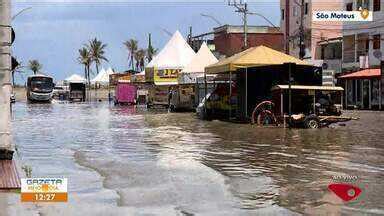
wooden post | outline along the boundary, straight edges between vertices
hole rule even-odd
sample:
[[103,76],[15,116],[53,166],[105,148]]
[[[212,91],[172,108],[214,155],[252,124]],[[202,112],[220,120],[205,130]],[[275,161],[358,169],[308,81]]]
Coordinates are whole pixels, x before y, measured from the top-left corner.
[[362,79],[360,80],[361,88],[361,108],[364,109],[364,79]]
[[345,109],[349,108],[348,107],[348,81],[346,78],[345,83]]
[[280,109],[281,115],[283,118],[284,114],[283,99],[283,91],[281,88],[280,101]]
[[313,114],[317,115],[316,114],[316,91],[315,94],[313,96]]
[[245,88],[246,86],[245,98],[246,96],[245,101],[245,116],[248,117],[248,78],[247,74],[248,74],[247,68],[245,68],[246,75],[246,79],[245,83],[246,81]]
[[357,86],[358,84],[357,81],[358,81],[356,78],[354,88],[355,95],[354,99],[356,100],[354,100],[355,102],[356,107],[358,103]]
[[371,98],[372,100],[371,96],[372,98],[371,91],[372,87],[370,78],[368,81],[369,81],[368,98],[369,96],[369,109],[372,109]]

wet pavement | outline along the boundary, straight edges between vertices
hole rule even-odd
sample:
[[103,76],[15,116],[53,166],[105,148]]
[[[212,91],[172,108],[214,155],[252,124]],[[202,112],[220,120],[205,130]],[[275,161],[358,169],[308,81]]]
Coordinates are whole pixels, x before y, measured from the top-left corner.
[[[235,124],[219,121],[203,121],[196,119],[193,113],[169,113],[162,111],[155,112],[133,107],[116,107],[105,103],[83,104],[29,104],[18,102],[13,107],[13,136],[22,164],[30,166],[34,177],[66,177],[69,181],[69,203],[41,204],[19,203],[19,194],[0,194],[0,203],[6,203],[6,214],[79,215],[252,215],[258,214],[281,215],[311,214],[324,215],[341,215],[384,214],[384,112],[357,112],[362,120],[350,122],[343,126],[315,130],[270,128],[260,128],[245,124]],[[326,188],[332,181],[332,176],[358,175],[357,185],[364,190],[357,200],[345,204]]]

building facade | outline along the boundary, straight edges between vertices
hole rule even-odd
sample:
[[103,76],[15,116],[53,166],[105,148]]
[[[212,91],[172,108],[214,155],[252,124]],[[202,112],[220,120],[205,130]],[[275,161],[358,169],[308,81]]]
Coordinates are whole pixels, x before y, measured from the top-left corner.
[[[214,28],[214,35],[213,42],[215,47],[215,51],[222,55],[229,56],[240,52],[244,50],[244,31],[243,26],[226,25]],[[263,45],[279,51],[284,51],[283,35],[278,28],[266,26],[248,26],[247,37],[248,47],[253,47]]]
[[384,39],[384,0],[344,0],[344,10],[354,10],[367,9],[373,12],[373,21],[369,22],[345,22],[343,25],[343,46],[342,50],[343,56],[343,70],[347,72],[350,71],[355,71],[361,68],[378,68],[382,59],[384,48],[382,40]]
[[11,153],[13,150],[11,143],[10,128],[10,95],[12,86],[10,82],[11,62],[11,51],[10,47],[11,43],[11,28],[10,24],[11,18],[11,0],[0,0],[0,159],[9,159],[12,157]]
[[343,0],[338,0],[280,0],[281,15],[280,26],[284,35],[285,47],[285,52],[296,57],[300,57],[299,53],[300,49],[300,30],[301,22],[303,22],[303,29],[305,50],[305,54],[304,58],[314,60],[321,59],[321,51],[322,47],[317,44],[321,41],[325,41],[329,39],[337,38],[342,36],[342,23],[338,22],[316,22],[312,20],[312,15],[314,11],[335,10],[343,10]]

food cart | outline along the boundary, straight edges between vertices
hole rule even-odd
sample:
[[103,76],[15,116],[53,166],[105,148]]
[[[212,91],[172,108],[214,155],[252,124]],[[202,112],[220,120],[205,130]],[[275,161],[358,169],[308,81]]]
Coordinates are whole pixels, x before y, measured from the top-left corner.
[[174,87],[170,92],[170,103],[169,107],[171,111],[179,111],[183,110],[188,111],[193,110],[195,106],[195,84],[178,84],[180,85]]
[[253,124],[266,125],[287,125],[295,127],[317,128],[337,122],[348,121],[356,118],[344,116],[342,115],[343,87],[325,86],[285,85],[277,85],[272,88],[272,99],[264,101],[258,104],[253,111],[251,120]]
[[84,102],[86,98],[86,87],[85,83],[81,82],[70,82],[69,85],[69,100],[72,101],[79,101]]
[[115,104],[120,104],[118,105],[126,104],[131,105],[136,103],[136,96],[137,90],[135,85],[128,82],[119,81],[117,84],[115,91],[115,101],[114,99]]

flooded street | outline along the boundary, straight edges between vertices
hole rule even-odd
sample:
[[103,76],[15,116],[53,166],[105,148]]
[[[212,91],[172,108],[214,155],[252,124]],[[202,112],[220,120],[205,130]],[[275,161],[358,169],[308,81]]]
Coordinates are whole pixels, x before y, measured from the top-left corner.
[[[69,193],[69,203],[49,204],[41,204],[20,203],[11,199],[18,199],[18,195],[9,195],[9,206],[8,213],[16,215],[27,212],[38,212],[44,215],[58,214],[63,215],[144,215],[148,214],[163,215],[242,215],[269,214],[273,215],[318,214],[322,215],[331,214],[359,215],[364,214],[384,214],[384,112],[358,112],[362,120],[350,122],[343,126],[314,130],[271,128],[258,128],[254,126],[215,121],[203,121],[196,119],[193,113],[174,113],[146,111],[129,107],[116,107],[106,103],[84,104],[29,104],[18,102],[13,106],[13,137],[22,165],[32,167],[32,177],[68,177]],[[332,179],[332,176],[349,175],[358,176],[357,184],[363,189],[362,195],[356,201],[344,203],[326,188]]]

